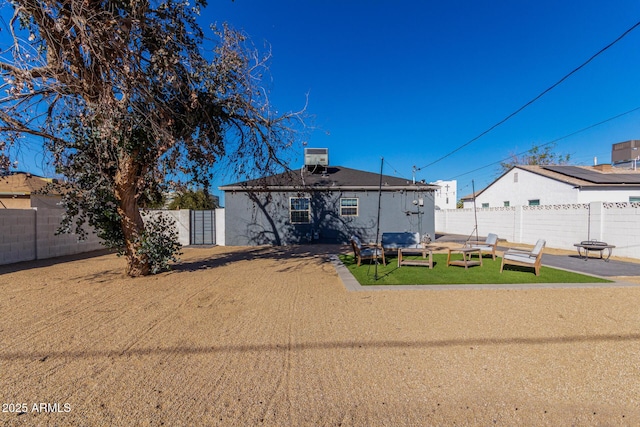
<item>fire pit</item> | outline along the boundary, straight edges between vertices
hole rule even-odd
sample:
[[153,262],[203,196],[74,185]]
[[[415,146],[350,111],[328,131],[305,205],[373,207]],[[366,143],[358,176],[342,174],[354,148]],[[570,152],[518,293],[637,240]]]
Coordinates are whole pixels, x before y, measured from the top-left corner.
[[[589,251],[598,251],[600,254],[600,259],[604,259],[605,262],[608,262],[612,252],[612,249],[615,248],[615,245],[610,245],[605,242],[594,240],[587,240],[579,243],[573,244],[577,249],[579,256],[585,260],[585,261],[589,259]],[[608,253],[606,258],[603,258],[603,253],[606,248]]]

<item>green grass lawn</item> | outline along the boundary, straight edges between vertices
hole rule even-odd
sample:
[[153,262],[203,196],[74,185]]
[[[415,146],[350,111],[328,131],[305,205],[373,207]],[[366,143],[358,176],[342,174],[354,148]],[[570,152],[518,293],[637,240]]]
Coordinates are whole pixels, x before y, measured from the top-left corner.
[[[375,280],[375,266],[366,261],[358,268],[353,255],[339,255],[340,259],[361,285],[431,285],[454,284],[517,284],[540,283],[610,283],[611,281],[595,277],[542,266],[540,272],[540,276],[536,276],[531,268],[512,266],[505,266],[504,273],[500,273],[501,258],[497,257],[495,261],[488,257],[483,258],[483,265],[466,268],[457,266],[446,267],[447,254],[433,254],[433,269],[423,266],[407,266],[397,267],[397,259],[393,257],[388,257],[386,266],[378,264],[378,281]],[[409,256],[405,259],[421,259],[421,256]]]

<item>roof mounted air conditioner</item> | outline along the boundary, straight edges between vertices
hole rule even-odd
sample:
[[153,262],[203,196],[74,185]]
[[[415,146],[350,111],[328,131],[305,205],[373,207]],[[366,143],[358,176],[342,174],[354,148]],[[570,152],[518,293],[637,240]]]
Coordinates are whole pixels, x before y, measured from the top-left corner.
[[325,167],[329,165],[328,158],[328,148],[305,148],[305,166],[309,167],[318,166],[325,166]]

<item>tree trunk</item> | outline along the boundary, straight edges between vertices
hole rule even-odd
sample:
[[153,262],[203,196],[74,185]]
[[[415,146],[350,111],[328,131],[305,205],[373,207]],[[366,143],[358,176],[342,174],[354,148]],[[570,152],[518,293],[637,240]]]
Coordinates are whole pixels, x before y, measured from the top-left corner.
[[137,205],[136,190],[137,181],[139,176],[139,167],[135,161],[134,156],[126,154],[121,159],[119,168],[115,178],[115,195],[119,203],[118,208],[118,212],[121,218],[121,224],[125,242],[125,253],[127,260],[127,274],[132,277],[147,276],[150,272],[150,266],[146,255],[137,253],[140,246],[138,240],[144,229],[144,224]]

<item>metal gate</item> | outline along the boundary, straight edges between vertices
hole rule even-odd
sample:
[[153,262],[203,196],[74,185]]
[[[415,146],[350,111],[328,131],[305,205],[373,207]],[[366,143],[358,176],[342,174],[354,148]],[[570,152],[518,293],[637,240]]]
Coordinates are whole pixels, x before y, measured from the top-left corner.
[[215,210],[190,210],[190,245],[216,245],[215,219]]

